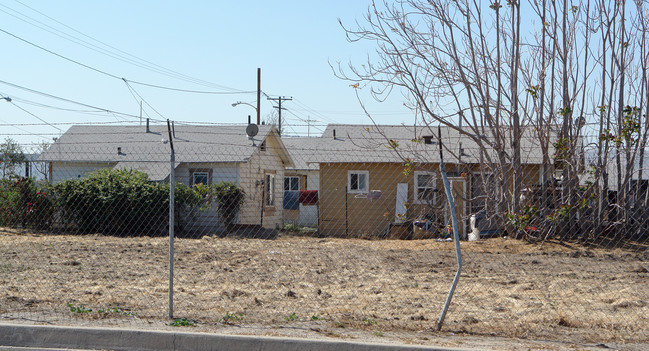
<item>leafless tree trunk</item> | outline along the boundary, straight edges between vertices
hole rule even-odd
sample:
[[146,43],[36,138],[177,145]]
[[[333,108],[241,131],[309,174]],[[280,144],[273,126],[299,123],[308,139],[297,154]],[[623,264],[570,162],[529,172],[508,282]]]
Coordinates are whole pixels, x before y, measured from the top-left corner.
[[[472,0],[447,1],[398,0],[393,2],[373,3],[363,20],[350,27],[341,23],[350,41],[372,41],[378,50],[363,64],[338,65],[333,69],[339,77],[352,81],[358,89],[370,88],[371,95],[380,101],[395,90],[407,95],[407,104],[429,125],[442,125],[455,130],[478,145],[483,162],[481,171],[495,174],[497,192],[492,200],[501,219],[524,210],[524,203],[519,202],[523,191],[522,152],[521,140],[532,128],[542,155],[540,218],[555,224],[563,237],[575,237],[588,231],[596,235],[608,217],[609,161],[615,155],[618,216],[627,216],[633,206],[631,182],[643,173],[637,166],[643,167],[649,122],[638,111],[649,113],[647,24],[645,4],[638,0],[634,8],[616,0],[552,1],[493,1],[488,3]],[[554,203],[553,174],[558,167],[562,173],[561,192],[558,203]],[[590,211],[596,211],[595,221],[588,229],[577,223]],[[521,22],[534,22],[521,31]],[[592,162],[592,168],[584,168],[584,162]],[[636,182],[635,193],[640,194],[640,185]],[[592,178],[584,177],[587,170],[592,173]],[[589,209],[596,193],[596,205]],[[579,179],[590,179],[583,185]],[[638,51],[642,57],[633,57]]]

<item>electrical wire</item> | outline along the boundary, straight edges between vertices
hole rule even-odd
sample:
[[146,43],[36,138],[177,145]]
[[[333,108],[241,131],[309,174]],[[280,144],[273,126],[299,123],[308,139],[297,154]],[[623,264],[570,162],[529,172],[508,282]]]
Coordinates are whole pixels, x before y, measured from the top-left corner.
[[135,95],[155,112],[161,117],[164,119],[167,119],[143,98],[129,83],[125,78],[124,81],[124,82],[131,93],[131,94],[135,94]]
[[[0,79],[0,83],[29,92],[35,94],[58,100],[97,110],[107,113],[111,113],[116,114],[127,117],[135,118],[139,120],[141,117],[134,115],[115,111],[108,109],[95,106],[80,102],[57,96],[39,91],[1,80]],[[160,120],[158,122],[165,122],[167,121]]]
[[256,91],[232,91],[226,92],[206,91],[192,90],[170,87],[148,83],[137,81],[127,79],[91,66],[57,53],[42,46],[36,44],[20,37],[1,28],[0,31],[16,39],[28,44],[57,57],[106,76],[128,82],[134,84],[161,89],[174,91],[188,93],[205,94],[222,95],[245,94],[251,94]]
[[[50,16],[20,1],[14,0],[19,4],[60,25],[80,35],[115,51],[116,52],[112,52],[92,43],[64,32],[20,12],[7,6],[4,7],[48,28],[62,34],[53,33],[49,30],[39,27],[40,28],[58,36],[62,35],[69,38],[64,38],[83,46],[111,57],[157,73],[165,75],[169,77],[193,83],[199,85],[228,90],[237,91],[237,89],[231,88],[189,76],[156,64],[152,62],[119,49],[86,34]],[[37,24],[29,23],[37,27]]]
[[14,9],[11,10],[66,35],[74,38],[106,52],[112,57],[115,55],[126,60],[125,62],[131,62],[135,63],[137,61],[143,62],[144,67],[137,64],[140,67],[174,78],[190,82],[199,85],[227,90],[238,91],[240,90],[186,75],[159,65],[124,51],[116,47],[110,45],[86,34],[28,5],[18,0],[14,1],[48,19],[89,39],[124,55],[116,54],[112,53],[86,41],[67,34],[19,12]]

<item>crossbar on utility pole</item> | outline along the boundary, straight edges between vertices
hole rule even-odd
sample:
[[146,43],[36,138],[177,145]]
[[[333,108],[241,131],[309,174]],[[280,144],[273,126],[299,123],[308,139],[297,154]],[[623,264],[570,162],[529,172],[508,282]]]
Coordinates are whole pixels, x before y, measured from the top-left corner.
[[278,132],[281,137],[282,129],[282,109],[283,111],[282,105],[282,101],[291,101],[293,97],[284,97],[280,96],[276,98],[274,98],[268,97],[267,99],[272,101],[276,101],[278,102],[278,106],[273,106],[278,109]]

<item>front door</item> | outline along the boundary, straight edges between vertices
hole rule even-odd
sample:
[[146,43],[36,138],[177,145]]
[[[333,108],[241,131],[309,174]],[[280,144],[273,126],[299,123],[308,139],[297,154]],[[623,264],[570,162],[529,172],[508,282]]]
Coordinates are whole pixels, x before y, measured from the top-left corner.
[[395,220],[394,218],[395,223],[403,223],[406,218],[406,213],[407,211],[406,204],[408,201],[408,183],[397,183],[397,191],[395,209]]

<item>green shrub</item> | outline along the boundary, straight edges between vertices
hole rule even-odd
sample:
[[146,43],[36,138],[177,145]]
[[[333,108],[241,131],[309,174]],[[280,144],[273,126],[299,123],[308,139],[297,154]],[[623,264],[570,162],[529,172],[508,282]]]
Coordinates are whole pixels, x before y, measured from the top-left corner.
[[[78,229],[83,232],[99,232],[107,234],[152,234],[159,233],[168,226],[169,196],[169,185],[149,181],[147,174],[139,171],[123,169],[119,170],[106,169],[93,172],[84,178],[63,181],[55,186],[58,203],[64,223]],[[184,185],[177,183],[175,191],[175,202],[176,208],[181,208],[195,206],[200,203],[201,199],[193,190]]]
[[228,231],[232,230],[237,216],[245,197],[245,193],[241,187],[232,182],[227,182],[223,181],[216,184],[212,185],[214,189],[217,200],[218,210],[220,217]]
[[32,178],[22,177],[13,177],[9,179],[2,179],[0,182],[0,225],[7,226],[21,226],[24,228],[32,228],[40,230],[46,229],[51,226],[55,209],[48,183],[36,184]]
[[245,192],[240,186],[233,182],[222,181],[207,187],[199,184],[193,188],[199,198],[205,199],[204,208],[210,207],[213,203],[216,203],[220,218],[225,227],[228,231],[232,230],[236,221],[237,216],[245,198]]

